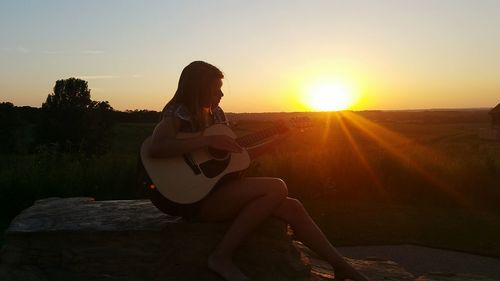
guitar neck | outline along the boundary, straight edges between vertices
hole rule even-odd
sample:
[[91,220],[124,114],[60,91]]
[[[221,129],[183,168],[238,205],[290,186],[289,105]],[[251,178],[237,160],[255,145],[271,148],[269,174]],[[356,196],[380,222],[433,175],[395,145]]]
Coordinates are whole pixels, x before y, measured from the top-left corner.
[[239,145],[243,147],[250,147],[263,141],[273,136],[278,134],[283,131],[283,128],[280,128],[280,126],[274,126],[254,133],[237,138],[236,140]]

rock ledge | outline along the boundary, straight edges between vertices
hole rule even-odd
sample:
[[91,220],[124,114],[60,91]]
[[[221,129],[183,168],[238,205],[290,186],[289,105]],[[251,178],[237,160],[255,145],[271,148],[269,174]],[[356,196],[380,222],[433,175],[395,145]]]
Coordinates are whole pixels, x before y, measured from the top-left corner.
[[[72,198],[49,198],[35,202],[33,206],[25,210],[14,219],[5,234],[5,243],[0,253],[0,281],[84,280],[223,280],[206,268],[206,258],[225,233],[228,224],[193,223],[162,213],[148,200],[130,200],[96,201],[91,197]],[[242,270],[254,280],[264,281],[297,280],[333,280],[333,269],[299,242],[293,240],[284,223],[277,220],[269,220],[246,239],[234,259]],[[444,274],[427,274],[417,279],[394,262],[376,259],[362,260],[347,260],[373,280],[406,280],[431,281],[474,280],[489,281],[485,278]]]

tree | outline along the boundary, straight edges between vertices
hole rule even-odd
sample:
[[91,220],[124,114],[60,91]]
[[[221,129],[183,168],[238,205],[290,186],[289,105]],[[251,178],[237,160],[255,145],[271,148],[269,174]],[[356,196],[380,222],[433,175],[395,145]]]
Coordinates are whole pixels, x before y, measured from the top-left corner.
[[27,153],[32,147],[34,141],[33,130],[33,126],[39,119],[39,113],[40,109],[32,107],[26,106],[19,107],[15,106],[10,102],[0,102],[0,153],[14,154]]
[[86,81],[75,78],[70,78],[56,81],[53,91],[42,105],[41,121],[38,132],[39,138],[39,143],[44,144],[51,143],[57,145],[61,151],[70,152],[82,152],[88,155],[104,154],[110,146],[111,138],[110,130],[112,125],[110,115],[113,109],[107,101],[101,102],[91,100],[90,90]]
[[112,114],[113,108],[109,105],[108,101],[93,101],[84,115],[85,135],[81,144],[81,150],[87,153],[100,155],[108,151],[111,145],[111,138],[112,140],[111,130],[114,123]]
[[5,153],[14,152],[15,148],[15,136],[19,126],[20,122],[16,114],[15,109],[13,104],[9,102],[1,102],[0,105],[0,152]]

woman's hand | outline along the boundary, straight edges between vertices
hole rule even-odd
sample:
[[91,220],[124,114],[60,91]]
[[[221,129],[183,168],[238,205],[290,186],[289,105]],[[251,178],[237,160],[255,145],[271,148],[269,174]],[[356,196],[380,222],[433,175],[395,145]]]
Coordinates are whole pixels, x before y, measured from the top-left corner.
[[223,150],[225,151],[238,153],[243,151],[243,149],[236,141],[236,140],[226,135],[214,135],[212,136],[206,136],[205,138],[207,146],[219,150]]

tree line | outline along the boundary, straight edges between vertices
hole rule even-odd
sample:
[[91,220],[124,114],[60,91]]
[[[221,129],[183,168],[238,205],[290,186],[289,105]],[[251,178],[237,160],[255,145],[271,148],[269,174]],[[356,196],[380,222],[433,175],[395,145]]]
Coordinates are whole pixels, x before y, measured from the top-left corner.
[[10,102],[0,102],[0,153],[30,153],[40,149],[50,149],[62,152],[81,153],[88,155],[101,155],[109,151],[112,135],[112,126],[119,122],[142,122],[146,123],[157,122],[160,116],[159,112],[147,110],[128,110],[124,112],[115,110],[107,101],[95,101],[91,99],[91,91],[88,87],[88,81],[76,78],[56,80],[53,92],[48,95],[45,102],[38,108],[26,106],[18,107]]

